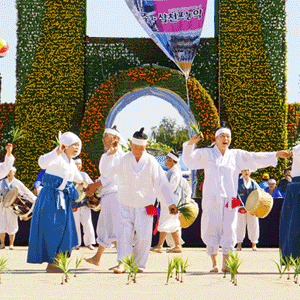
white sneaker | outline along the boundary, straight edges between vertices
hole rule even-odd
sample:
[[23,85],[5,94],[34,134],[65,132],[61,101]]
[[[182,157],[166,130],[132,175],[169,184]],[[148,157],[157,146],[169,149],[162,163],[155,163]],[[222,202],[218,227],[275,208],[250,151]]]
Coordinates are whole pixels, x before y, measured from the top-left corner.
[[14,250],[14,246],[12,245],[10,245],[9,248],[9,250]]
[[4,244],[0,244],[0,249],[5,249],[5,245]]

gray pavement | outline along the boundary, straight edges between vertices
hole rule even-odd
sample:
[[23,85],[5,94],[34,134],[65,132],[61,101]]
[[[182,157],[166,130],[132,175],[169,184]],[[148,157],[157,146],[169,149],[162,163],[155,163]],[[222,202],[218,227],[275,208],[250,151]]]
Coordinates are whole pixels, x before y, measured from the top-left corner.
[[[255,252],[248,248],[244,248],[239,254],[242,261],[238,276],[238,286],[233,286],[228,275],[224,279],[222,273],[216,274],[209,274],[211,263],[205,252],[205,248],[184,248],[183,254],[150,253],[145,273],[137,275],[137,283],[126,284],[127,274],[114,274],[107,269],[116,264],[116,249],[110,249],[105,252],[99,267],[82,262],[76,278],[72,273],[68,284],[61,285],[62,274],[49,274],[45,272],[46,264],[26,264],[27,247],[15,247],[14,251],[6,249],[0,251],[0,257],[8,258],[8,267],[12,270],[10,274],[1,274],[2,283],[0,287],[0,299],[134,299],[223,299],[300,299],[300,285],[294,283],[292,274],[291,280],[287,280],[287,274],[280,279],[276,265],[270,259],[279,260],[279,249],[260,248]],[[169,284],[165,286],[168,257],[181,256],[189,259],[190,265],[184,278],[184,283],[180,283],[171,278]],[[75,268],[76,257],[91,257],[95,252],[83,247],[79,251],[73,250],[71,258],[71,269]],[[220,250],[219,261],[221,265],[222,254]]]

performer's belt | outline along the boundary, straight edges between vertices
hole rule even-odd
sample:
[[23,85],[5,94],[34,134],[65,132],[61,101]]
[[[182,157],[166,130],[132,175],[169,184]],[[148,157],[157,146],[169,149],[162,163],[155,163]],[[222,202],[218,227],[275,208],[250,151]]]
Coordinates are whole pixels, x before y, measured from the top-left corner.
[[147,214],[153,216],[157,215],[157,220],[155,228],[153,232],[153,235],[156,235],[157,231],[158,233],[157,227],[158,229],[160,214],[160,210],[158,206],[156,207],[153,205],[148,205],[150,206],[146,206],[146,210]]

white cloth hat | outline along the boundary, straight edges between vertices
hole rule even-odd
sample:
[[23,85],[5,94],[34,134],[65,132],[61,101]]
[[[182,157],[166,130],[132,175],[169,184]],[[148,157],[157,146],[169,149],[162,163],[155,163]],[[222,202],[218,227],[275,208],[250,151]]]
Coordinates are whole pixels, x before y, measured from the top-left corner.
[[267,182],[273,184],[271,183],[275,184],[274,183],[276,184],[276,180],[275,179],[271,179]]
[[79,155],[81,152],[82,143],[80,138],[75,134],[71,132],[66,132],[62,134],[60,131],[58,136],[60,144],[66,144],[67,146],[71,146],[73,144],[78,142],[79,144],[79,151],[77,155]]
[[14,172],[18,171],[17,170],[14,166],[10,169]]

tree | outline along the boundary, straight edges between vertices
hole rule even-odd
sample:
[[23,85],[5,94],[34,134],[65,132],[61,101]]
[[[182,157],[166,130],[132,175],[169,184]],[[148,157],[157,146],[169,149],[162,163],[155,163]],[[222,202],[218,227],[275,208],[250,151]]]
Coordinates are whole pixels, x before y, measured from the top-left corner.
[[182,151],[182,144],[188,140],[189,140],[189,135],[187,127],[185,125],[181,126],[177,125],[175,119],[164,117],[161,121],[158,128],[156,127],[151,127],[152,131],[148,137],[156,142],[159,142],[166,145],[167,145],[172,148],[177,152]]

